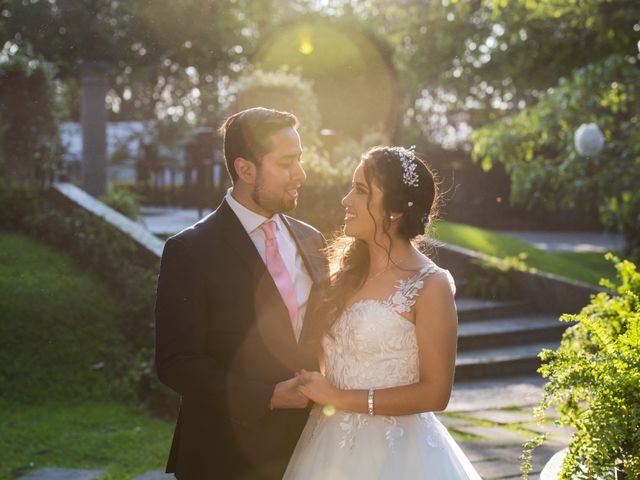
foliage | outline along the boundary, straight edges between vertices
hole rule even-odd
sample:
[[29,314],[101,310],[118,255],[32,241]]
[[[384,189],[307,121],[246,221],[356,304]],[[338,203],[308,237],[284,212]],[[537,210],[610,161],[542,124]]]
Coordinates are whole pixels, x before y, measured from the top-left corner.
[[[540,356],[544,363],[539,371],[547,380],[543,399],[536,409],[536,415],[542,421],[548,408],[555,407],[559,409],[561,424],[576,427],[576,433],[571,437],[560,480],[579,479],[610,478],[614,464],[622,461],[628,479],[635,480],[640,478],[640,361],[640,274],[632,262],[619,260],[609,254],[608,259],[616,262],[618,283],[603,280],[602,285],[613,291],[615,296],[603,293],[593,296],[591,302],[579,314],[562,316],[561,320],[578,323],[566,331],[557,350],[544,350]],[[523,471],[530,470],[528,464]]]
[[[111,66],[113,82],[108,101],[114,115],[123,110],[131,118],[136,116],[146,118],[154,114],[176,118],[195,112],[204,117],[219,108],[217,96],[218,81],[224,76],[237,70],[251,50],[261,20],[269,17],[275,3],[271,0],[260,1],[258,9],[251,0],[135,0],[123,1],[101,0],[59,0],[55,1],[36,0],[27,2],[20,1],[2,2],[0,9],[2,24],[0,31],[0,45],[9,44],[24,52],[32,52],[59,66],[59,79],[73,84],[80,65],[95,62],[105,62]],[[66,91],[75,97],[79,92],[71,90]]]
[[[599,208],[603,222],[625,234],[633,253],[640,254],[640,196],[636,188],[640,180],[640,131],[637,127],[640,98],[638,87],[638,67],[617,56],[611,56],[602,62],[575,71],[570,78],[560,80],[557,86],[542,97],[536,105],[474,132],[473,157],[489,169],[493,163],[502,163],[511,173],[513,202],[527,205],[531,209],[554,210],[579,206],[585,209]],[[574,147],[573,136],[579,124],[596,122],[605,134],[605,147],[600,155],[588,158],[580,157]]]
[[491,257],[484,257],[478,264],[480,268],[480,272],[470,278],[463,290],[465,296],[475,298],[495,300],[512,299],[518,297],[520,293],[516,285],[512,280],[510,273],[514,271],[536,271],[533,269],[529,268],[525,262],[527,254],[523,252],[515,256],[508,256],[503,258]]
[[379,2],[374,2],[370,8],[379,21],[384,21],[397,48],[396,64],[414,101],[407,106],[414,108],[407,117],[411,123],[424,130],[423,124],[427,125],[428,131],[443,130],[433,119],[439,117],[442,108],[446,109],[445,126],[467,121],[474,128],[535,103],[540,93],[557,83],[558,77],[569,76],[576,69],[592,63],[598,63],[614,53],[637,64],[638,59],[636,23],[640,15],[640,6],[635,2],[616,2],[609,0],[546,0],[533,2],[529,0],[460,0],[434,3],[425,8],[423,2],[415,1],[395,7],[379,8]]
[[235,111],[256,106],[262,106],[292,112],[299,118],[299,129],[304,150],[302,159],[307,176],[306,184],[313,186],[345,185],[349,183],[362,154],[371,147],[388,142],[388,137],[377,131],[365,133],[359,140],[347,138],[337,141],[335,145],[328,147],[322,146],[319,134],[322,123],[312,83],[291,72],[285,68],[274,72],[269,72],[258,69],[249,69],[238,78],[231,88],[233,95],[228,101]]
[[248,108],[260,106],[290,112],[297,116],[300,123],[299,128],[302,141],[305,146],[317,146],[319,142],[318,134],[321,126],[321,120],[316,97],[311,82],[304,80],[297,74],[289,72],[286,68],[276,71],[264,71],[257,68],[246,70],[235,82],[232,87],[235,97],[234,111],[238,111]]
[[137,195],[128,189],[113,183],[109,183],[107,186],[107,193],[99,199],[104,203],[117,211],[130,218],[135,220],[140,218],[139,205],[139,200]]
[[133,355],[128,358],[125,373],[138,389],[138,396],[153,408],[163,413],[172,411],[175,401],[173,395],[159,383],[153,369],[154,334],[153,309],[156,276],[159,266],[142,263],[133,241],[115,230],[100,219],[82,211],[62,211],[47,201],[37,192],[28,193],[0,190],[0,201],[8,202],[0,205],[0,211],[10,210],[16,202],[27,196],[32,199],[29,210],[23,209],[23,216],[19,219],[9,217],[14,223],[0,224],[0,229],[23,232],[45,244],[70,254],[74,260],[100,277],[120,302],[121,310],[119,329]]
[[374,131],[365,134],[359,139],[344,139],[331,148],[325,149],[304,146],[303,163],[307,176],[306,184],[313,186],[336,186],[341,193],[346,194],[346,186],[350,184],[355,169],[360,161],[362,155],[373,146],[388,144],[388,138],[380,132]]
[[61,151],[58,127],[58,108],[56,104],[52,79],[54,73],[51,65],[43,61],[18,54],[10,57],[0,55],[0,178],[5,178],[9,183],[36,186],[44,185],[53,178],[55,168]]
[[17,402],[0,400],[0,480],[10,480],[21,477],[31,470],[54,465],[63,468],[105,469],[109,480],[129,480],[150,470],[162,470],[166,462],[166,455],[169,450],[173,425],[160,419],[152,418],[148,412],[138,407],[120,404],[107,400],[70,404],[49,403],[45,397],[38,405],[27,405]]

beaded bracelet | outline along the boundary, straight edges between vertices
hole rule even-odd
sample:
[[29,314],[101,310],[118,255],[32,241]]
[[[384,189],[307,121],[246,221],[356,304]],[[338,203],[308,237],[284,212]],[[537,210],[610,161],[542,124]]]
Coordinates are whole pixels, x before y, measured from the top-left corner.
[[367,400],[368,410],[368,414],[372,416],[375,415],[374,410],[374,389],[369,387]]

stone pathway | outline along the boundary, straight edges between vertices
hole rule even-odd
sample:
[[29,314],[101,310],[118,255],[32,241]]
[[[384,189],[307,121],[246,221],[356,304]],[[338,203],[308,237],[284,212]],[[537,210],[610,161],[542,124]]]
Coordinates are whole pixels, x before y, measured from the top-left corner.
[[612,233],[574,232],[518,231],[499,231],[499,233],[516,238],[531,244],[541,250],[552,252],[604,252],[612,250],[622,250],[626,244],[623,235]]
[[[99,480],[106,476],[106,472],[102,470],[90,470],[63,468],[44,467],[33,471],[26,475],[19,478],[18,480]],[[168,480],[175,479],[174,475],[165,473],[161,471],[149,471],[133,478],[132,480]]]
[[[142,218],[141,223],[150,231],[154,234],[163,238],[174,234],[190,226],[200,220],[197,209],[186,209],[163,207],[140,207],[140,213]],[[208,215],[211,211],[205,209],[203,216]]]
[[45,467],[33,471],[19,478],[18,480],[96,480],[105,476],[106,472],[103,470],[97,470],[75,469],[63,468]]
[[557,417],[553,412],[548,413],[551,419],[542,426],[537,424],[533,416],[533,408],[542,397],[543,380],[537,376],[523,376],[519,377],[491,380],[467,381],[455,385],[449,407],[437,416],[448,429],[480,474],[484,480],[513,480],[521,478],[520,464],[524,443],[531,440],[541,433],[548,433],[548,438],[542,446],[535,450],[532,459],[532,473],[528,476],[532,480],[538,480],[540,471],[554,454],[567,446],[572,430],[555,426],[552,419]]

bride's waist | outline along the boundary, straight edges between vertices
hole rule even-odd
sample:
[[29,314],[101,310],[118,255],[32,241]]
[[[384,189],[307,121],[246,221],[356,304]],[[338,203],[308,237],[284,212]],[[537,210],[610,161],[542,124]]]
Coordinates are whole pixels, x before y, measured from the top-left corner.
[[405,375],[394,375],[392,378],[388,375],[380,375],[375,372],[371,372],[367,374],[359,373],[355,375],[350,375],[344,372],[327,372],[327,378],[336,388],[347,390],[367,390],[371,388],[376,389],[398,387],[413,384],[419,382],[419,375],[407,372]]
[[320,417],[319,419],[342,423],[346,422],[367,423],[369,422],[391,424],[398,422],[402,423],[406,421],[412,422],[418,420],[422,423],[430,423],[434,421],[439,422],[433,412],[423,412],[404,415],[397,415],[393,416],[387,415],[370,415],[367,413],[336,409],[330,406],[325,406],[318,404],[314,404],[310,411],[310,417]]

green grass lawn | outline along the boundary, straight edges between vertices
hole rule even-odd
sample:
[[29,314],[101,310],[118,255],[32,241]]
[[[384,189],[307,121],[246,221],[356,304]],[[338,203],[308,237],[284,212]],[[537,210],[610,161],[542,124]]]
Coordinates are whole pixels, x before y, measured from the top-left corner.
[[17,402],[0,402],[0,479],[13,479],[31,470],[46,466],[107,469],[109,479],[129,480],[135,476],[149,470],[158,470],[164,467],[173,429],[167,422],[153,418],[141,408],[108,401],[102,403],[94,401],[74,405],[54,404],[24,405]]
[[527,254],[525,262],[528,266],[541,271],[596,285],[601,277],[615,279],[615,270],[612,263],[605,260],[603,253],[587,252],[583,253],[563,252],[556,253],[548,252],[538,249],[523,241],[476,227],[442,221],[436,224],[434,235],[438,240],[500,258],[515,256],[523,252]]
[[171,438],[172,424],[152,418],[138,405],[132,386],[126,379],[126,360],[132,355],[119,333],[123,319],[119,304],[97,278],[81,270],[66,256],[21,235],[0,233],[0,366],[0,480],[13,479],[31,469],[48,466],[107,469],[111,479],[128,479],[142,472],[163,467]]

